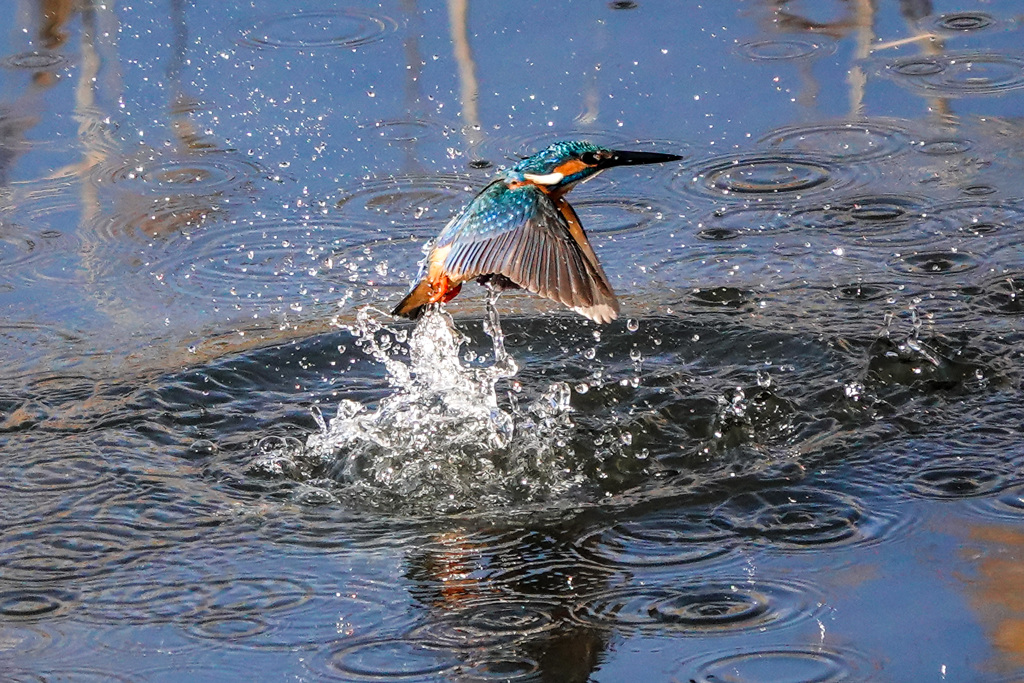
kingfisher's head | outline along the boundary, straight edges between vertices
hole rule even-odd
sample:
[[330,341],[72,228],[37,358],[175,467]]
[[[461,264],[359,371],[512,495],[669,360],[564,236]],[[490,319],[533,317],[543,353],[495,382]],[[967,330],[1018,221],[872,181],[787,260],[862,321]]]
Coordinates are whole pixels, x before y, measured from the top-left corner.
[[621,165],[632,165],[658,163],[679,160],[680,156],[660,153],[611,150],[586,141],[564,141],[557,142],[516,164],[507,174],[510,179],[519,182],[528,182],[545,187],[549,190],[566,191],[576,183],[587,179],[608,168]]

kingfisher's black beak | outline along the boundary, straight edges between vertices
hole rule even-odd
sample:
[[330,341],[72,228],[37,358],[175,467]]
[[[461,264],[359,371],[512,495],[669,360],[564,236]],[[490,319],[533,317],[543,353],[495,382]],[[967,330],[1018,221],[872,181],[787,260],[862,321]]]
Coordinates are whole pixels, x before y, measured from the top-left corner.
[[612,152],[612,157],[606,160],[604,164],[608,167],[627,165],[638,165],[669,162],[681,160],[684,157],[677,155],[652,152],[620,151],[617,150]]

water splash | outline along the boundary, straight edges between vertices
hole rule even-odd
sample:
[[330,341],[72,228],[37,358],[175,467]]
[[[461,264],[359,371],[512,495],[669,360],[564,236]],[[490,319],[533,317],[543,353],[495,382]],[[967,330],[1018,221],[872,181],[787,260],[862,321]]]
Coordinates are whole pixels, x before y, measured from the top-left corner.
[[374,309],[362,308],[350,330],[357,338],[357,345],[382,366],[393,391],[374,408],[346,398],[339,403],[336,416],[330,422],[317,415],[321,430],[308,438],[302,458],[320,463],[316,469],[342,496],[389,509],[451,511],[535,502],[561,497],[582,486],[586,478],[575,464],[570,438],[576,429],[570,417],[570,389],[564,382],[553,383],[535,398],[524,398],[509,390],[500,402],[498,384],[513,377],[519,369],[515,359],[508,355],[492,292],[483,328],[493,342],[493,362],[487,365],[459,360],[470,339],[455,328],[452,318],[443,311],[429,310],[411,332],[383,324]]

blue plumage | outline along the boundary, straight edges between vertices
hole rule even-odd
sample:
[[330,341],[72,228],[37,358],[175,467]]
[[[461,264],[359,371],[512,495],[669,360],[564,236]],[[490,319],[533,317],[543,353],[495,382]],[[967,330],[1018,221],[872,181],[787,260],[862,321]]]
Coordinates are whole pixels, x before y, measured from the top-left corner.
[[557,142],[507,169],[444,227],[432,246],[416,285],[395,309],[393,314],[416,318],[426,305],[450,301],[467,280],[480,279],[505,287],[522,288],[561,303],[597,322],[609,322],[618,316],[619,304],[575,212],[563,196],[577,183],[611,166],[666,162],[682,158],[675,155],[611,150],[583,141]]

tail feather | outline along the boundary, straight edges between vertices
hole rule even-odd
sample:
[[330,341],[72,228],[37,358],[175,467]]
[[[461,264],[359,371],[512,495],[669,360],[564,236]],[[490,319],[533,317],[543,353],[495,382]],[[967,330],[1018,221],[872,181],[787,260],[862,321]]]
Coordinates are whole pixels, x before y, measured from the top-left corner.
[[404,317],[414,320],[418,319],[422,315],[425,306],[429,304],[434,293],[434,289],[427,280],[422,280],[402,299],[392,312],[392,315]]

